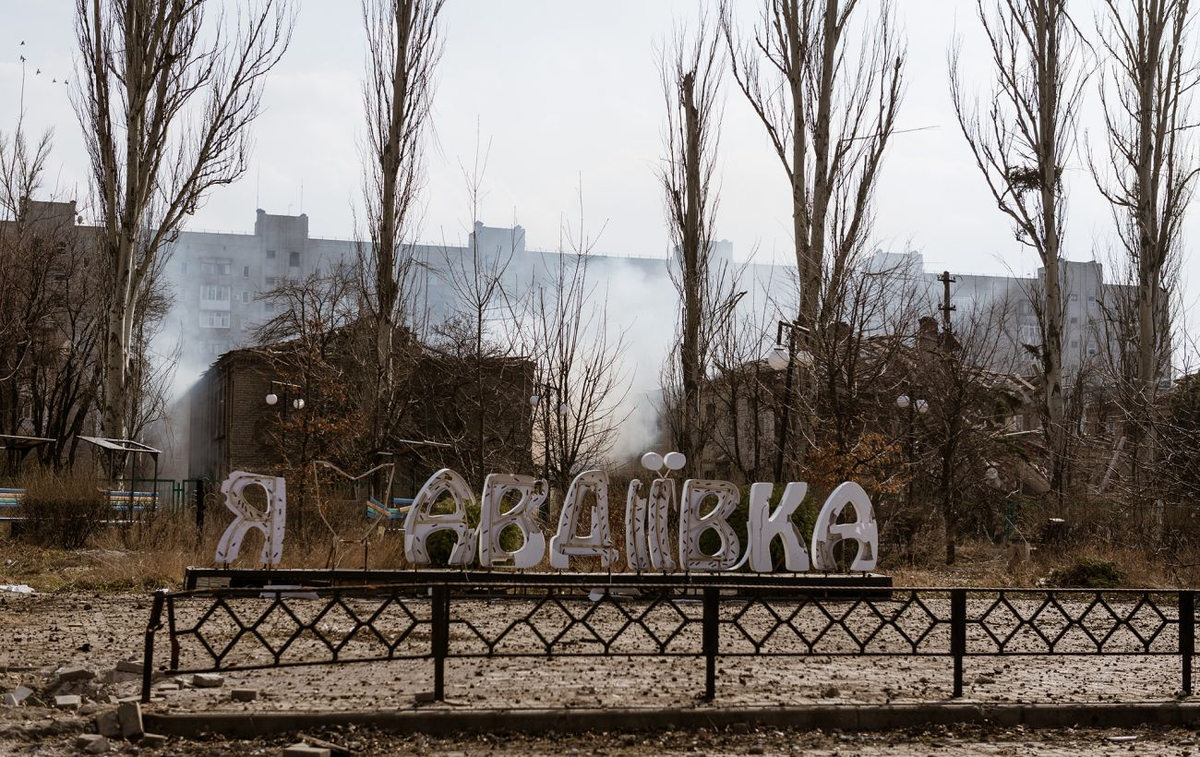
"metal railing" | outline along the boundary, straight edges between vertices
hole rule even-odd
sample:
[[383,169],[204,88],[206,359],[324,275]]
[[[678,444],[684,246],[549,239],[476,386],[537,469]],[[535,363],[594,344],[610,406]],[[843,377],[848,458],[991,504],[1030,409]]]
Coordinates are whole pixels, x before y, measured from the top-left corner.
[[296,590],[227,588],[155,593],[145,637],[142,699],[149,702],[157,635],[166,632],[170,652],[160,672],[177,674],[396,660],[431,660],[434,699],[444,699],[446,659],[517,657],[691,657],[705,659],[705,699],[714,699],[718,657],[888,656],[952,658],[954,698],[962,696],[964,659],[979,656],[1155,655],[1180,657],[1183,692],[1190,694],[1195,635],[1195,591],[933,588],[838,590],[732,577],[725,583],[687,584],[687,576],[630,576],[597,587],[593,575],[572,585],[560,575],[555,582],[443,581]]

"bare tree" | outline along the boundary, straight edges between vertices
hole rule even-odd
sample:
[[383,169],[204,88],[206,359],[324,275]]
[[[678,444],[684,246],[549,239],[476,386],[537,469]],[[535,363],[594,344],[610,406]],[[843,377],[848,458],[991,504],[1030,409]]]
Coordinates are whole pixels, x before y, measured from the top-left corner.
[[539,401],[534,411],[541,416],[541,429],[535,417],[535,450],[540,436],[544,472],[550,484],[564,495],[573,476],[586,469],[602,465],[615,442],[619,425],[629,414],[621,409],[628,392],[628,377],[621,374],[620,364],[624,351],[624,333],[610,331],[606,304],[597,301],[595,286],[588,279],[588,258],[598,238],[589,237],[583,222],[583,201],[580,193],[580,223],[576,230],[564,228],[565,244],[560,243],[559,254],[547,255],[543,282],[532,292],[530,310],[523,316],[524,353],[537,363]]
[[1041,332],[1039,359],[1043,380],[1042,419],[1049,452],[1052,487],[1061,503],[1068,459],[1065,447],[1063,379],[1063,307],[1060,273],[1065,213],[1062,171],[1075,146],[1078,110],[1086,78],[1079,64],[1080,33],[1066,10],[1066,0],[996,0],[994,5],[977,0],[977,13],[989,44],[988,51],[996,78],[995,88],[981,101],[969,98],[962,83],[960,62],[961,42],[949,51],[948,66],[952,97],[960,129],[999,208],[1013,223],[1018,241],[1037,252],[1045,275],[1031,293]]
[[[534,379],[522,375],[533,366],[525,357],[516,355],[520,340],[517,331],[520,304],[509,296],[509,283],[515,274],[511,269],[515,249],[524,244],[516,227],[502,240],[479,221],[488,153],[477,151],[471,168],[463,167],[472,224],[466,249],[444,245],[440,268],[433,273],[447,290],[449,311],[430,344],[430,352],[439,359],[449,403],[435,421],[445,439],[455,447],[471,480],[481,480],[489,471],[518,469],[528,465],[528,401],[521,402],[517,412],[512,409],[505,391],[518,381],[530,388]],[[524,451],[516,449],[524,442]]]
[[262,296],[276,314],[256,330],[257,349],[273,373],[271,378],[292,386],[305,403],[303,408],[291,408],[287,402],[280,403],[278,419],[259,431],[273,449],[278,449],[283,461],[282,472],[306,481],[305,473],[313,460],[326,460],[351,470],[366,463],[361,436],[367,407],[362,398],[365,382],[358,367],[361,351],[356,344],[365,337],[358,311],[357,273],[346,266],[335,266],[322,275],[312,275],[299,282],[289,282]]
[[1200,82],[1200,74],[1190,28],[1195,18],[1188,0],[1105,0],[1100,24],[1100,46],[1107,55],[1100,79],[1100,93],[1104,108],[1108,155],[1102,166],[1091,160],[1092,173],[1111,207],[1125,261],[1133,273],[1135,300],[1129,316],[1134,357],[1120,376],[1128,385],[1126,434],[1131,437],[1134,484],[1140,481],[1143,469],[1153,464],[1152,419],[1159,379],[1167,372],[1170,346],[1169,298],[1177,291],[1182,222],[1194,192],[1197,170],[1190,130],[1192,93]]
[[[871,11],[863,12],[859,0],[763,0],[759,21],[749,38],[740,39],[728,0],[722,3],[722,23],[736,82],[761,122],[786,174],[793,201],[793,233],[799,297],[799,339],[788,341],[795,350],[807,350],[817,331],[828,325],[840,279],[847,275],[849,262],[870,236],[873,217],[873,199],[885,151],[893,134],[904,87],[905,50],[895,28],[893,5],[889,2],[869,3]],[[786,402],[793,405],[795,388],[789,365]],[[800,445],[793,456],[802,461],[805,449]],[[800,428],[801,445],[806,433]]]
[[0,290],[0,433],[38,436],[54,440],[35,449],[40,463],[58,469],[73,462],[78,435],[92,417],[96,400],[96,362],[101,323],[98,315],[100,282],[89,264],[89,229],[77,226],[74,203],[36,200],[37,196],[49,192],[43,183],[45,165],[51,150],[50,132],[30,144],[19,121],[12,138],[0,133],[0,280],[5,284]]
[[404,242],[413,235],[418,195],[423,183],[423,147],[432,105],[433,72],[442,50],[437,23],[443,0],[363,0],[363,19],[368,41],[368,58],[363,93],[367,122],[367,139],[363,149],[366,168],[364,195],[370,244],[360,244],[358,252],[367,314],[373,321],[375,332],[373,406],[369,422],[376,445],[383,445],[389,433],[388,423],[396,417],[396,367],[393,343],[397,329],[406,326],[408,303],[407,285],[412,269],[411,245]]
[[250,125],[259,113],[263,80],[287,47],[292,26],[288,0],[263,0],[239,11],[232,26],[223,15],[210,19],[211,0],[76,0],[76,32],[80,56],[77,78],[83,85],[75,103],[91,162],[92,180],[100,226],[98,245],[108,295],[106,335],[103,346],[103,395],[102,424],[107,436],[126,436],[136,323],[146,305],[143,296],[151,270],[210,189],[231,183],[244,173],[248,158]]
[[713,279],[718,267],[712,264],[715,217],[719,199],[713,176],[719,137],[721,60],[718,35],[713,34],[702,17],[694,39],[688,40],[686,31],[677,31],[669,50],[663,50],[659,63],[667,112],[665,139],[666,158],[659,174],[664,191],[667,221],[677,263],[670,271],[681,301],[678,348],[680,395],[673,404],[673,439],[675,447],[686,456],[690,468],[697,468],[699,451],[705,446],[701,395],[710,361],[711,332],[721,317],[713,311],[722,305],[715,301]]

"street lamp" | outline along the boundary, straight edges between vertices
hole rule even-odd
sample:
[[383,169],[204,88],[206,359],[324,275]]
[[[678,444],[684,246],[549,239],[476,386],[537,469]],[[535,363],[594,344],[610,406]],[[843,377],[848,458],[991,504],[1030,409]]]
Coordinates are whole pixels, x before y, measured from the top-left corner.
[[[768,367],[776,371],[786,371],[784,393],[779,414],[779,437],[775,470],[775,480],[780,481],[783,477],[784,456],[790,424],[789,415],[793,381],[792,365],[797,364],[809,369],[813,364],[813,356],[806,350],[797,350],[796,338],[798,333],[807,338],[811,330],[797,322],[779,320],[777,328],[776,346],[767,354],[766,360]],[[785,330],[789,333],[785,347],[784,336]]]
[[[270,381],[269,392],[265,397],[265,401],[268,406],[276,406],[280,401],[282,393],[284,402],[283,408],[286,412],[288,405],[288,396],[293,390],[297,395],[301,389],[300,385],[288,382],[274,380]],[[302,397],[297,396],[291,399],[290,406],[298,411],[304,409],[306,403]]]
[[915,436],[915,414],[926,414],[929,408],[928,403],[925,399],[918,398],[914,400],[909,394],[900,394],[895,401],[896,406],[902,410],[907,410],[907,453],[908,461],[907,508],[911,512],[913,500],[916,434]]

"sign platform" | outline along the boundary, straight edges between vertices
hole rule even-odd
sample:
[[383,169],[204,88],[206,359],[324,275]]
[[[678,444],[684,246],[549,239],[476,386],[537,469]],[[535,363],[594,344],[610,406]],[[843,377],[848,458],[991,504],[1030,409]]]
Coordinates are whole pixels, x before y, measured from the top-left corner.
[[500,592],[519,588],[523,585],[543,587],[552,586],[574,587],[589,590],[610,586],[626,588],[685,589],[709,587],[731,587],[743,592],[760,590],[799,596],[877,596],[890,593],[893,583],[891,576],[875,573],[860,574],[697,572],[686,573],[578,572],[539,572],[531,571],[423,569],[259,569],[188,567],[185,574],[184,589],[288,587],[320,588],[333,586],[440,585],[470,586],[485,591],[490,588]]

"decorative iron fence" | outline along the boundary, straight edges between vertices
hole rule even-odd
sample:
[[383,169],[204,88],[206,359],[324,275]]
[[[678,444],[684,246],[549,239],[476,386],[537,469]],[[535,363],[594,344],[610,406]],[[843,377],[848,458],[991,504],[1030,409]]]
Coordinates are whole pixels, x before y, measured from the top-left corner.
[[717,658],[756,656],[885,656],[948,657],[953,661],[953,697],[962,696],[964,658],[977,656],[1151,655],[1180,657],[1183,692],[1190,694],[1195,635],[1195,595],[1193,591],[935,588],[831,590],[743,579],[698,586],[667,576],[617,578],[602,587],[585,575],[572,586],[559,577],[553,582],[433,582],[303,589],[222,588],[155,593],[145,637],[142,699],[149,701],[158,635],[166,632],[170,656],[160,668],[167,675],[395,660],[431,660],[434,699],[444,699],[446,659],[498,657],[688,657],[705,659],[705,699],[715,698]]

